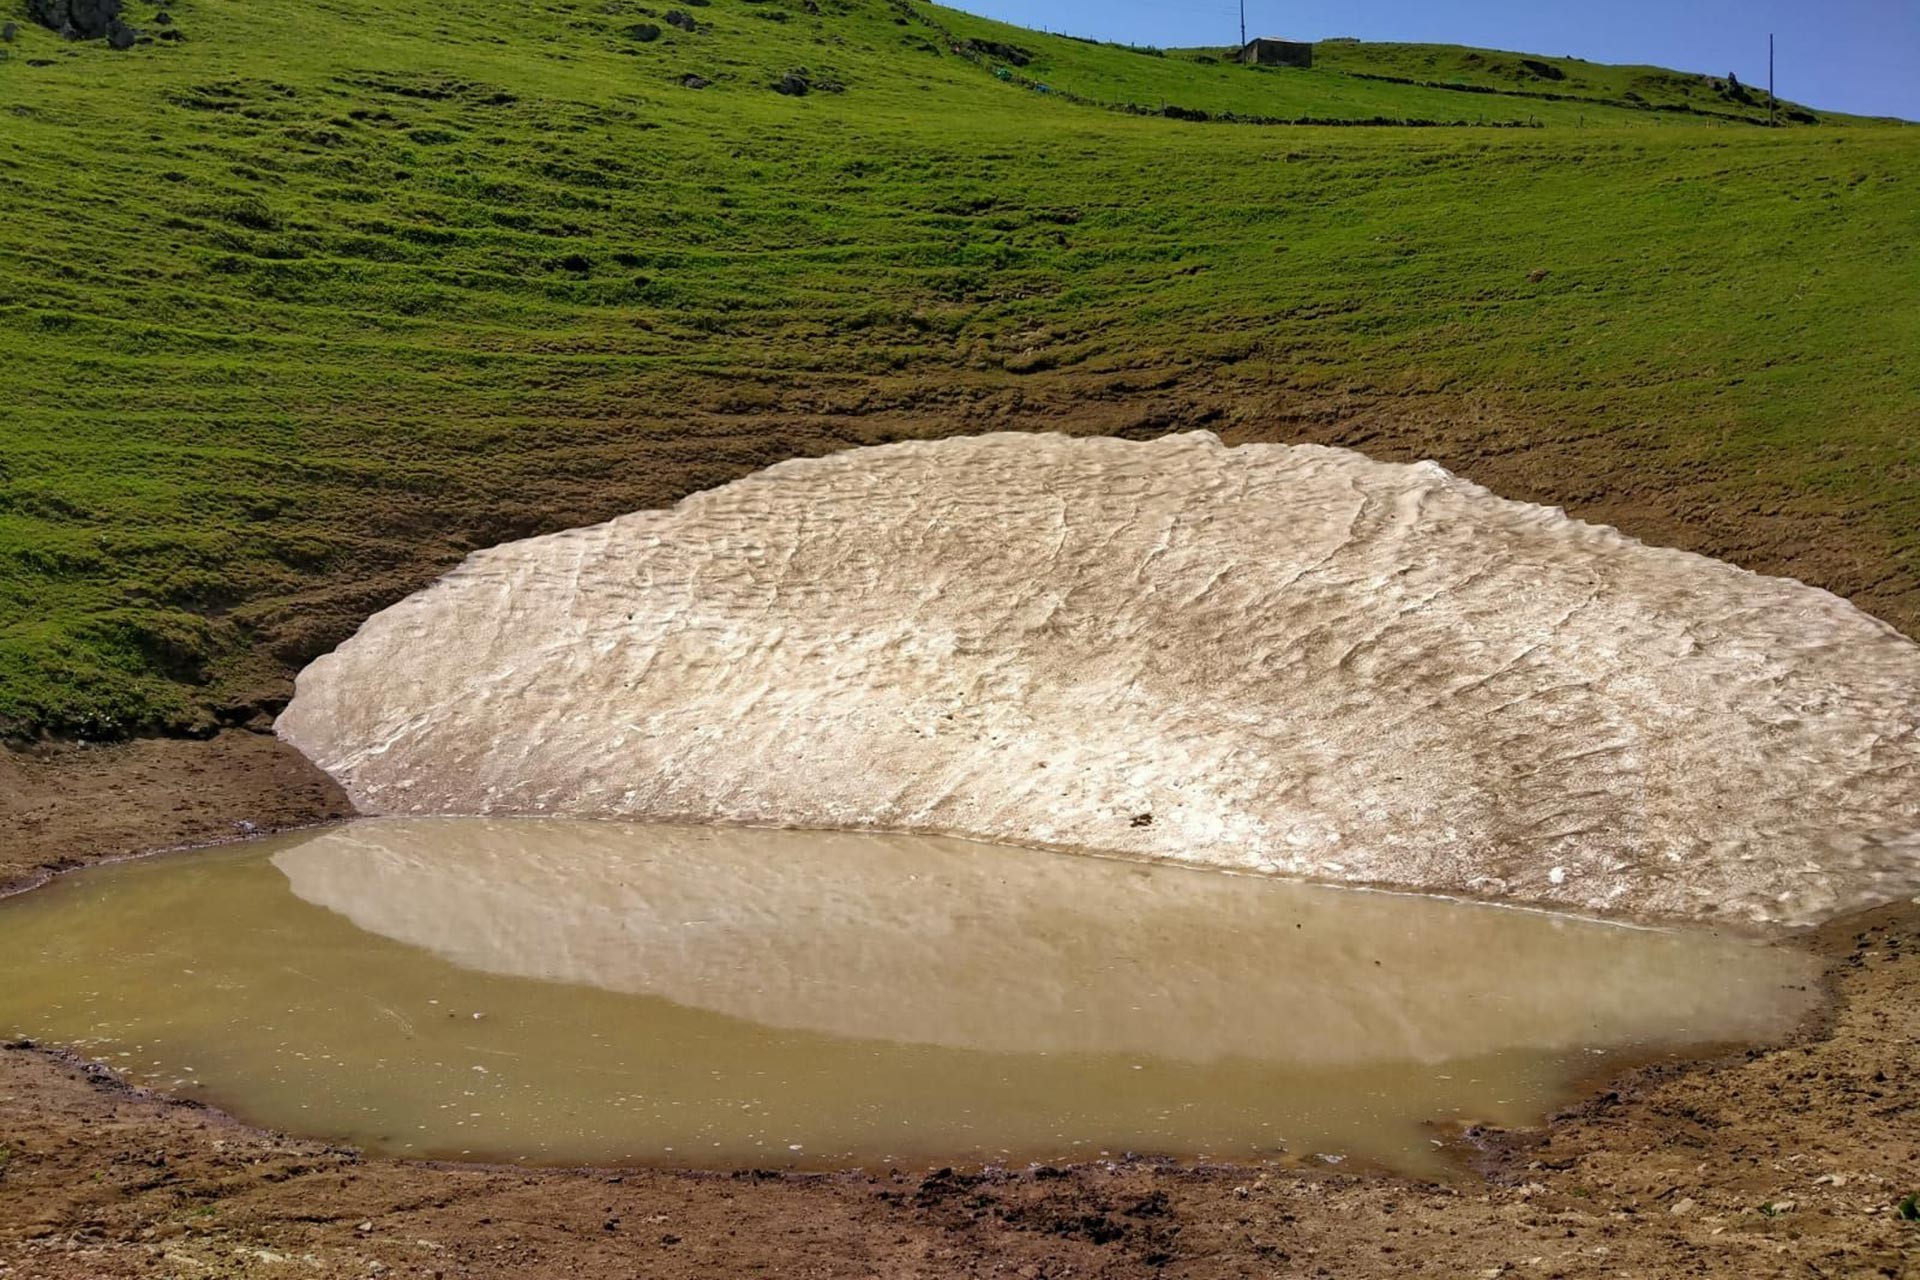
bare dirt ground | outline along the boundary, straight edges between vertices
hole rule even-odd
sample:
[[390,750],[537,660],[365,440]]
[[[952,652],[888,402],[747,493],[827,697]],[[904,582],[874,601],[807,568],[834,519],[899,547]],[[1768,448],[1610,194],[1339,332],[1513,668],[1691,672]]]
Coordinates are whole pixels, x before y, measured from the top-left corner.
[[0,894],[30,886],[53,872],[133,852],[217,843],[352,815],[350,803],[330,778],[267,733],[227,732],[207,741],[148,739],[109,747],[51,743],[24,750],[0,749]]
[[[1656,1065],[1609,1082],[1537,1134],[1475,1134],[1456,1181],[1439,1186],[1331,1169],[1171,1169],[1146,1162],[1015,1172],[824,1175],[510,1170],[367,1160],[348,1150],[253,1130],[209,1110],[129,1090],[99,1069],[43,1046],[0,1048],[0,1277],[366,1277],[991,1276],[1891,1277],[1920,1280],[1920,1227],[1898,1211],[1920,1182],[1920,907],[1911,903],[1829,926],[1807,941],[1831,961],[1832,1019],[1790,1046],[1705,1063]],[[1823,498],[1790,499],[1619,437],[1561,436],[1481,406],[1373,401],[1303,404],[1158,384],[1087,388],[1062,383],[1032,391],[992,388],[964,401],[875,411],[837,402],[756,417],[713,415],[579,469],[564,492],[527,492],[516,509],[456,512],[373,572],[322,582],[267,628],[277,638],[247,681],[260,700],[235,712],[273,711],[303,658],[338,641],[367,613],[426,583],[468,547],[664,502],[792,454],[913,436],[1027,426],[1139,436],[1205,425],[1229,440],[1306,440],[1347,445],[1395,462],[1428,456],[1508,497],[1552,502],[1641,536],[1826,586],[1911,633],[1920,632],[1920,587],[1863,516]],[[0,890],[96,859],[327,820],[348,810],[333,784],[268,736],[232,731],[209,740],[0,750]]]

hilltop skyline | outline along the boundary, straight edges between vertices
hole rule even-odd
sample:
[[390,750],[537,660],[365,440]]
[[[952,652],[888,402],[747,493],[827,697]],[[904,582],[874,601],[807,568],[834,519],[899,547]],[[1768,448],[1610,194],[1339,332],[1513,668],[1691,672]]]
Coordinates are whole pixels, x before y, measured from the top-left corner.
[[[1583,11],[1510,0],[1381,0],[1361,6],[1326,0],[1246,0],[1247,34],[1320,40],[1347,35],[1368,40],[1461,44],[1608,63],[1645,64],[1724,77],[1730,71],[1759,88],[1767,84],[1767,39],[1770,32],[1778,37],[1777,75],[1779,96],[1825,111],[1920,119],[1920,7],[1893,0],[1838,0],[1816,8],[1775,0],[1685,0],[1675,5],[1633,0]],[[1159,0],[966,0],[954,7],[1012,23],[1073,35],[1167,47],[1231,44],[1240,32],[1237,0],[1174,4]]]

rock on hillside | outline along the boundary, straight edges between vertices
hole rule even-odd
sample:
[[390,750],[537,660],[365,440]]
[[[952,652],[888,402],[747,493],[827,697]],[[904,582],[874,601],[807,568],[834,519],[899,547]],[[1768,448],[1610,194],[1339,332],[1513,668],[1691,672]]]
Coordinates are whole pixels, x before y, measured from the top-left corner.
[[126,48],[132,44],[137,33],[121,21],[122,0],[28,0],[28,14],[31,19],[69,39],[92,39],[105,38],[117,48]]

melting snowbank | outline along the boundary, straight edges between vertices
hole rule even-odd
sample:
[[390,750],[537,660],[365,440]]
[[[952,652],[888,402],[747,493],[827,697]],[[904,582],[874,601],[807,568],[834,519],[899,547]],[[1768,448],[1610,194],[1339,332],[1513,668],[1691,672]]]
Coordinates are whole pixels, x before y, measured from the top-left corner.
[[278,730],[374,813],[600,815],[658,820],[931,831],[1600,910],[1799,924],[1920,889],[1920,648],[1837,597],[1501,499],[1430,464],[1398,466],[1319,446],[1226,446],[1204,432],[1147,443],[1008,435],[887,446],[786,463],[662,510],[479,552],[434,586],[371,618],[352,640],[305,670]]

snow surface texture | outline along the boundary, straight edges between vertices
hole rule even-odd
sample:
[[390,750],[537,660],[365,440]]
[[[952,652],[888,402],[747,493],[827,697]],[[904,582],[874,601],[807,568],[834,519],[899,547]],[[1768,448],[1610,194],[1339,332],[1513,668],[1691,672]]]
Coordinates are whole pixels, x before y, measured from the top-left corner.
[[1008,434],[886,446],[785,463],[661,510],[481,551],[433,586],[370,619],[352,640],[306,669],[278,729],[372,813],[582,815],[668,821],[935,832],[1609,912],[1798,925],[1920,890],[1920,647],[1833,595],[1568,519],[1560,510],[1505,501],[1428,463],[1400,466],[1321,446],[1227,446],[1200,432],[1146,443]]

